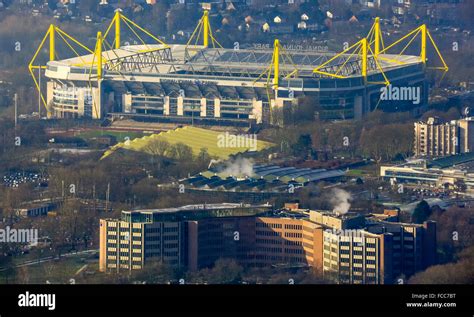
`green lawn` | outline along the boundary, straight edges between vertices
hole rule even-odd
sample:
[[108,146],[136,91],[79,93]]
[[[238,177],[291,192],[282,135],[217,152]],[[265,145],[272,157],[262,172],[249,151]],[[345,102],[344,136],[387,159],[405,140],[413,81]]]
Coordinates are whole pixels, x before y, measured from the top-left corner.
[[[71,284],[71,279],[80,280],[81,276],[75,276],[77,271],[87,264],[86,270],[91,270],[96,271],[98,267],[98,259],[91,259],[90,255],[79,255],[65,258],[65,256],[59,260],[54,260],[46,262],[32,264],[32,265],[16,268],[14,276],[11,274],[8,276],[8,283],[27,284],[45,284],[48,282],[52,284]],[[0,272],[0,284],[3,284],[7,283],[6,272]]]
[[358,176],[362,176],[367,173],[366,172],[362,170],[358,169],[352,169],[354,170],[350,170],[346,172],[346,176],[354,176],[354,177]]

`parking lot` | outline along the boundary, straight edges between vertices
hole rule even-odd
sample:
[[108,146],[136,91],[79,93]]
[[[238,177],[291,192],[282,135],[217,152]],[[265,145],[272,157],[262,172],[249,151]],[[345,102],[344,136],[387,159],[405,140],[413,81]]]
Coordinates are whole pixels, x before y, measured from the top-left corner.
[[35,172],[15,171],[7,174],[3,176],[3,185],[7,187],[15,188],[19,187],[19,185],[23,184],[32,183],[39,187],[47,187],[48,185],[49,178],[47,175]]

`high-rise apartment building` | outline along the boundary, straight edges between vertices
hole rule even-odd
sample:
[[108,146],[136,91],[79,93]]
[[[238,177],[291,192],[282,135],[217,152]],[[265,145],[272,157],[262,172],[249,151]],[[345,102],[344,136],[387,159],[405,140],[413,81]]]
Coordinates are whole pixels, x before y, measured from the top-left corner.
[[474,118],[472,117],[464,118],[444,123],[437,117],[431,117],[425,122],[421,121],[415,122],[414,127],[415,136],[414,145],[414,152],[415,156],[427,156],[431,157],[452,155],[474,151]]

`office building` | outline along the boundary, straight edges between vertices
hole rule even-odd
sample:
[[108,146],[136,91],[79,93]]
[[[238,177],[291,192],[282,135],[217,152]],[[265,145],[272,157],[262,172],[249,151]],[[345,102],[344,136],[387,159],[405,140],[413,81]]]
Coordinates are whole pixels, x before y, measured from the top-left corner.
[[322,264],[322,255],[321,251],[322,235],[323,231],[322,226],[311,222],[306,218],[296,214],[285,213],[272,217],[260,217],[256,218],[255,249],[254,266],[261,267],[274,265],[308,266],[320,271]]
[[247,248],[252,246],[251,236],[254,232],[255,216],[269,212],[273,208],[269,205],[249,205],[224,203],[220,204],[190,205],[174,208],[133,211],[122,211],[121,219],[100,219],[100,271],[142,269],[147,262],[160,261],[171,265],[182,266],[194,269],[211,264],[220,257],[229,257],[247,260]]
[[310,268],[325,278],[336,283],[365,284],[379,284],[392,283],[402,276],[409,276],[435,263],[436,243],[436,223],[428,222],[422,225],[399,223],[397,213],[390,211],[382,215],[362,215],[354,212],[340,213],[300,209],[297,204],[287,204],[286,209],[275,211],[268,205],[213,204],[209,205],[194,205],[154,210],[124,211],[120,220],[106,219],[100,221],[100,271],[134,270],[143,268],[147,262],[159,261],[193,270],[211,266],[220,258],[230,258],[247,267],[259,267],[278,266]]

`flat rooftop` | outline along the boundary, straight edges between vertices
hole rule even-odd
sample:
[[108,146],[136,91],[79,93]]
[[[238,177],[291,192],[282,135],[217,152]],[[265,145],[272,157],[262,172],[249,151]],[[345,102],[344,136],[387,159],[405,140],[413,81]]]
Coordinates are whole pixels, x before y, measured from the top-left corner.
[[122,213],[145,213],[154,214],[165,213],[163,214],[170,213],[176,213],[186,211],[195,211],[197,212],[207,210],[221,210],[243,208],[252,208],[269,207],[273,206],[269,204],[253,205],[249,204],[231,203],[218,203],[216,204],[198,204],[188,205],[177,207],[166,208],[154,209],[140,209],[136,210],[122,211]]
[[273,209],[273,206],[269,204],[264,204],[256,205],[236,203],[220,203],[216,204],[196,204],[170,208],[146,209],[122,211],[121,216],[121,221],[136,223],[150,223],[164,221],[174,222],[179,221],[192,221],[202,219],[229,217],[240,217],[253,216],[267,214]]
[[362,216],[364,216],[362,214],[357,212],[349,211],[345,213],[337,213],[333,211],[325,210],[324,211],[318,210],[313,210],[316,212],[324,216],[341,219],[343,220],[355,218]]

